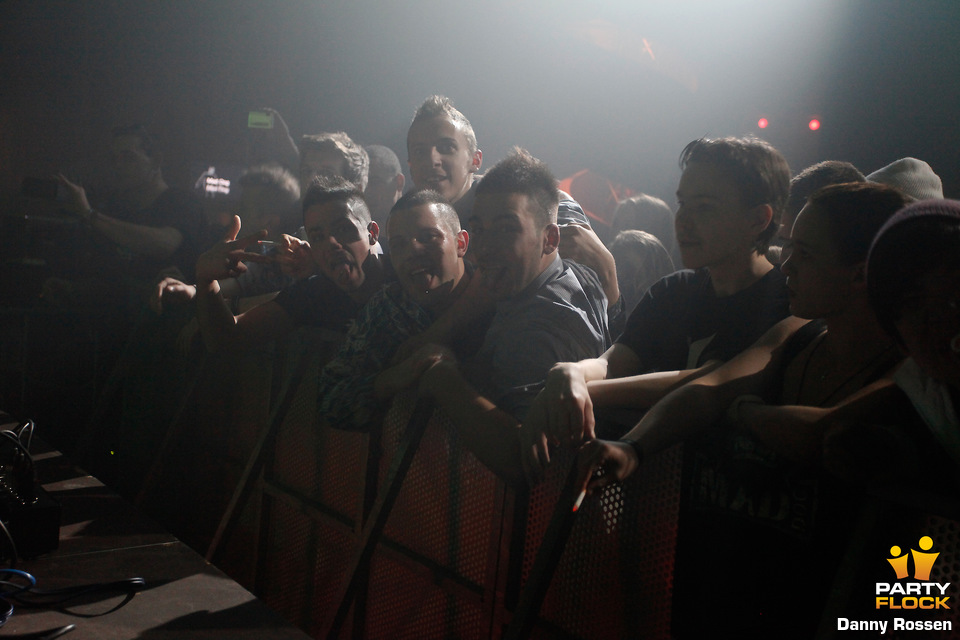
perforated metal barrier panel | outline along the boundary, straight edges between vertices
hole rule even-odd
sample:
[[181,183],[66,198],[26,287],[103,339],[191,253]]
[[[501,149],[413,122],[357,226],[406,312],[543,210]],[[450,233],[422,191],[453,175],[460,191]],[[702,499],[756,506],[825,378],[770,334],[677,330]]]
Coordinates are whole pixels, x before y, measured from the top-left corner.
[[256,591],[265,601],[290,620],[314,635],[319,633],[326,613],[335,605],[336,595],[357,541],[363,491],[363,465],[367,456],[368,438],[365,434],[335,430],[321,421],[317,413],[317,386],[322,365],[333,355],[336,343],[315,333],[305,346],[290,345],[290,351],[310,359],[302,380],[294,389],[295,395],[277,431],[272,454],[264,472],[262,537],[263,541]]
[[[545,481],[524,497],[515,495],[459,444],[454,426],[440,413],[433,414],[372,556],[353,609],[338,637],[394,638],[498,638],[503,634],[526,587],[575,452],[557,451]],[[722,585],[736,567],[781,562],[776,547],[766,556],[751,557],[749,539],[732,553],[709,513],[691,497],[712,489],[704,474],[716,470],[698,458],[694,447],[677,447],[647,459],[633,478],[586,498],[574,522],[530,634],[536,638],[692,638],[728,636],[737,624],[703,615],[702,590],[690,589],[691,582]],[[317,420],[318,365],[328,353],[313,346],[301,352],[311,360],[272,441],[263,476],[227,541],[221,562],[227,572],[253,586],[256,594],[288,619],[318,638],[336,610],[351,565],[359,549],[365,498],[380,489],[408,422],[416,398],[402,395],[391,407],[379,438],[332,429]],[[930,537],[938,555],[929,579],[939,584],[960,584],[960,524],[914,507],[870,500],[851,502],[845,527],[823,533],[839,560],[824,556],[823,581],[830,589],[825,608],[796,610],[796,620],[831,637],[837,617],[876,617],[875,583],[892,580],[889,562],[892,544],[916,550],[923,536]],[[269,413],[261,404],[269,394],[252,381],[264,375],[247,368],[246,403],[231,406],[229,398],[215,398],[195,410],[194,423],[208,430],[189,437],[235,466],[251,444],[254,417]],[[950,610],[909,613],[917,620],[949,621],[958,629],[958,592],[953,586]],[[217,421],[217,410],[244,406],[239,432],[228,433],[232,425]],[[736,599],[739,593],[715,591],[718,604]],[[379,442],[383,454],[368,461],[372,443]],[[889,631],[885,637],[916,638],[916,634]],[[215,512],[223,501],[212,495],[209,509]],[[375,478],[376,487],[365,487],[367,475]],[[364,473],[366,464],[373,463],[375,474]]]
[[[556,637],[559,632],[582,638],[668,638],[670,634],[672,580],[681,489],[682,449],[675,448],[653,458],[625,483],[610,486],[597,494],[586,498],[579,512],[540,613],[541,622],[534,636],[544,638]],[[523,569],[524,580],[529,576],[535,555],[555,506],[566,471],[573,462],[572,452],[557,455],[545,483],[532,491],[528,513]]]
[[[440,412],[435,412],[413,461],[385,530],[383,543],[372,561],[367,620],[369,638],[398,634],[402,637],[489,637],[489,623],[484,612],[487,576],[498,560],[499,548],[497,544],[502,523],[497,507],[503,490],[495,476],[460,446],[450,423]],[[384,424],[381,477],[385,474],[413,408],[412,397],[401,396],[391,409]]]

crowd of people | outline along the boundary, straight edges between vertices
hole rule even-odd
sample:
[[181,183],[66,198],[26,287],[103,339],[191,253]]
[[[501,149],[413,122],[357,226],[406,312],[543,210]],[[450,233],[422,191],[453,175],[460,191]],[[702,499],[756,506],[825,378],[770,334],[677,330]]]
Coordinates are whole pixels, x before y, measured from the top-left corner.
[[546,164],[520,148],[481,174],[484,158],[471,123],[445,96],[431,96],[416,111],[407,134],[407,160],[413,185],[406,185],[400,160],[387,146],[358,144],[343,132],[307,135],[296,145],[276,111],[278,139],[271,161],[246,169],[237,213],[210,243],[198,202],[163,181],[159,152],[143,128],[117,129],[112,140],[120,199],[92,207],[83,188],[62,176],[70,211],[122,261],[122,287],[160,315],[188,307],[195,318],[184,327],[181,341],[216,352],[262,344],[306,325],[344,333],[343,343],[320,373],[319,412],[331,429],[374,430],[395,394],[407,389],[434,400],[464,445],[506,484],[519,488],[538,484],[559,448],[578,450],[579,484],[588,493],[629,476],[648,460],[673,444],[711,437],[746,439],[764,451],[772,473],[798,465],[861,487],[937,493],[947,514],[956,518],[960,485],[960,202],[943,198],[939,176],[923,161],[905,157],[866,175],[845,161],[826,160],[793,175],[784,156],[769,144],[753,137],[692,140],[681,152],[676,211],[646,194],[620,202],[611,226],[601,229],[558,184]]

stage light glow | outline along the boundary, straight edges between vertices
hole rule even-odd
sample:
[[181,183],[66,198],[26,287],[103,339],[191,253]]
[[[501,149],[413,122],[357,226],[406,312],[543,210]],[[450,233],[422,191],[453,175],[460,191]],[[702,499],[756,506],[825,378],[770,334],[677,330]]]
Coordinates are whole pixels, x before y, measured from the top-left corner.
[[768,127],[769,124],[768,119],[764,118],[760,118],[757,124],[760,129],[764,129]]
[[821,123],[818,119],[814,118],[809,121],[808,126],[808,127],[811,131],[815,131],[819,129],[821,125]]

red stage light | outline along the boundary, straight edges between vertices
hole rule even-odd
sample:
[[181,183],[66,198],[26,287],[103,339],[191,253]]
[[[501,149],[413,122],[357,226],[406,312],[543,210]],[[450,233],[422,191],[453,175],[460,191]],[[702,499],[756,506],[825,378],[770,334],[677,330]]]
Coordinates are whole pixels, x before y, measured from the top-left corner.
[[765,118],[760,118],[757,123],[759,128],[762,129],[768,128],[767,127],[769,123],[767,119]]
[[809,121],[808,126],[811,131],[815,131],[819,129],[821,125],[820,121],[818,119],[814,118]]

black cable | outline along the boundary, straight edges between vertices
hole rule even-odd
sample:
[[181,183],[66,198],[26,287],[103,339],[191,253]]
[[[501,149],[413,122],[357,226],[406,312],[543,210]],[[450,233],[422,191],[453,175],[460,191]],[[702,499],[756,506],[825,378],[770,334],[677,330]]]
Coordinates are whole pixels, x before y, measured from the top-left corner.
[[[36,585],[36,580],[34,576],[27,572],[11,568],[7,569],[0,569],[0,577],[5,578],[0,581],[0,604],[0,628],[8,621],[14,610],[13,604],[9,601],[11,597],[24,592],[32,588]],[[13,580],[18,578],[20,582]]]
[[32,420],[28,420],[17,432],[19,441],[23,444],[24,432],[27,432],[27,441],[25,445],[28,454],[32,443],[32,437],[35,426],[34,422]]
[[2,519],[0,519],[0,528],[5,536],[9,544],[11,552],[10,563],[9,569],[14,569],[19,556],[16,544],[9,530],[6,526]]
[[110,613],[117,610],[125,605],[132,599],[134,595],[147,585],[142,577],[137,577],[106,583],[98,583],[46,590],[30,588],[18,593],[6,597],[22,608],[51,608],[63,611],[69,602],[94,594],[109,594],[113,592],[120,592],[126,596],[120,603],[106,611],[95,614],[85,614],[69,611],[65,612],[80,617],[96,617]]

